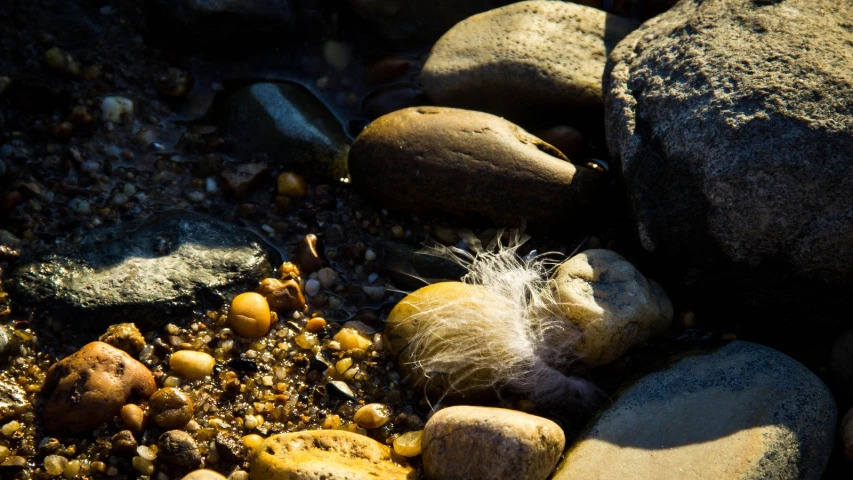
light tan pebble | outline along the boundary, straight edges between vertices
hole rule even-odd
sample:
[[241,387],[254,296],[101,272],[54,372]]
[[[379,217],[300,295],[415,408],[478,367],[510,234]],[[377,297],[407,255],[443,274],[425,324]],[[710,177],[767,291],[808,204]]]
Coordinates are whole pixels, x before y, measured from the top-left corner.
[[172,354],[169,360],[170,369],[182,377],[188,380],[198,380],[206,377],[211,374],[216,363],[215,359],[210,355],[203,352],[187,350],[181,350]]
[[338,272],[333,269],[329,267],[325,267],[320,269],[317,273],[317,279],[320,283],[322,287],[326,289],[331,288],[334,284],[334,282],[339,276]]
[[228,312],[228,325],[239,335],[249,338],[257,338],[263,336],[268,332],[271,321],[271,313],[269,305],[263,295],[255,292],[246,292],[235,297],[232,302]]
[[344,374],[353,364],[353,358],[347,357],[336,362],[335,367],[336,371],[340,374]]
[[151,410],[151,414],[158,426],[165,429],[178,429],[183,427],[192,419],[194,410],[193,402],[185,392],[175,388],[168,387],[157,390],[151,397],[149,401],[149,406]]
[[70,480],[76,477],[80,474],[82,467],[80,460],[73,460],[68,462],[63,472],[63,477]]
[[22,428],[19,422],[15,420],[7,423],[0,427],[0,432],[5,436],[9,437],[13,435]]
[[103,99],[101,103],[102,120],[117,123],[121,121],[126,121],[132,118],[134,110],[134,106],[133,101],[124,97],[116,96],[110,96]]
[[277,178],[277,190],[278,194],[293,198],[303,198],[307,193],[308,187],[307,183],[303,177],[293,172],[282,172]]
[[132,460],[132,464],[135,469],[139,472],[144,475],[151,475],[154,473],[155,469],[154,465],[151,461],[138,456],[134,456]]
[[242,470],[235,470],[229,475],[227,480],[249,480],[251,475],[247,472]]
[[1,445],[0,446],[0,464],[4,461],[9,457],[11,452],[10,451],[8,447]]
[[68,462],[67,458],[57,455],[49,455],[44,458],[43,463],[45,470],[49,475],[56,476],[60,475],[64,472]]
[[359,426],[363,428],[370,429],[378,428],[389,422],[393,413],[392,409],[387,405],[376,403],[372,403],[363,406],[357,410],[353,417],[353,421]]
[[328,414],[324,419],[321,428],[326,429],[336,429],[341,427],[342,421],[340,416],[335,414]]
[[422,451],[422,443],[423,431],[421,430],[404,433],[395,439],[393,443],[394,451],[399,455],[406,457],[415,457],[421,455]]
[[134,323],[122,323],[109,326],[106,332],[99,337],[99,341],[106,343],[126,352],[133,356],[137,356],[146,345],[145,340],[141,333]]
[[345,351],[355,349],[367,350],[371,345],[371,341],[362,335],[356,330],[352,328],[346,327],[340,330],[332,339],[340,344],[340,349]]
[[305,325],[305,330],[309,332],[314,333],[321,331],[327,324],[325,319],[321,317],[315,317],[308,320]]
[[241,440],[243,444],[247,449],[251,450],[255,449],[263,443],[264,438],[257,434],[250,434],[242,437]]
[[207,469],[200,469],[189,473],[182,478],[182,480],[226,480],[226,477],[215,471]]
[[250,469],[252,480],[277,480],[284,479],[305,480],[349,478],[355,479],[372,478],[387,480],[417,480],[417,474],[402,457],[393,455],[390,448],[366,436],[342,430],[311,430],[275,435],[269,438],[257,449],[251,460]]

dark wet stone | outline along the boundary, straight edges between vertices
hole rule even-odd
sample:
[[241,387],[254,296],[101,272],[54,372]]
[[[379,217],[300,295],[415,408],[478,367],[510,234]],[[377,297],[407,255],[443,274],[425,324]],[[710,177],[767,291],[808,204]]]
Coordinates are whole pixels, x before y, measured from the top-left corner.
[[259,368],[256,362],[251,360],[239,359],[233,359],[227,363],[229,368],[236,371],[245,372],[258,372]]
[[331,112],[308,90],[295,84],[277,83],[259,83],[242,88],[229,97],[225,103],[228,131],[242,152],[263,152],[283,167],[336,180],[347,176],[346,159],[349,141],[342,126]]
[[458,280],[468,272],[464,267],[448,258],[423,252],[407,244],[377,237],[368,240],[369,244],[375,249],[379,260],[383,266],[386,273],[396,286],[405,290],[415,290],[426,285],[428,281],[441,280]]
[[183,467],[195,467],[201,463],[201,455],[196,442],[191,435],[186,432],[178,430],[171,430],[162,434],[158,440],[159,451],[157,457],[164,462],[171,465]]
[[11,272],[7,284],[10,295],[17,304],[40,308],[41,313],[52,314],[66,322],[85,329],[103,328],[117,319],[135,323],[141,327],[159,326],[173,317],[200,307],[217,308],[233,293],[254,289],[258,280],[272,274],[271,263],[279,263],[277,256],[252,234],[232,225],[189,212],[174,211],[152,216],[137,228],[125,227],[94,232],[76,248],[72,247],[58,252],[48,252],[20,264]]
[[326,390],[330,396],[334,396],[350,400],[356,400],[356,396],[345,382],[341,381],[329,381],[326,385]]
[[222,432],[215,437],[215,444],[216,450],[222,460],[229,463],[237,463],[242,461],[246,456],[246,449],[243,444],[241,439],[237,435]]
[[129,430],[122,430],[111,437],[111,444],[112,442],[114,452],[127,455],[135,454],[138,445],[133,433]]

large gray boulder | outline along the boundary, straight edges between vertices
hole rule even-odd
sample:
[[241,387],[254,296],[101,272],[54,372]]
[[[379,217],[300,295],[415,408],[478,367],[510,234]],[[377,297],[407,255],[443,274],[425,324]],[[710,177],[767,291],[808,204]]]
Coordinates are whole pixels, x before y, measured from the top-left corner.
[[97,329],[118,321],[133,322],[147,327],[165,324],[172,316],[186,313],[201,307],[217,307],[235,293],[254,289],[259,281],[272,273],[272,264],[277,260],[265,244],[249,232],[217,220],[188,212],[174,211],[153,216],[137,228],[123,227],[110,231],[95,232],[77,248],[43,254],[29,261],[24,261],[11,272],[7,284],[8,290],[15,304],[35,307],[43,314],[48,314],[83,329]]
[[663,369],[643,377],[627,388],[567,452],[553,480],[688,479],[695,480],[800,479],[820,479],[833,446],[837,412],[834,400],[827,387],[808,369],[782,353],[761,345],[736,341],[714,351],[684,357]]
[[[623,40],[609,57],[606,85],[606,125],[609,149],[619,162],[635,216],[637,230],[644,247],[685,265],[708,267],[720,264],[771,273],[780,290],[791,284],[844,287],[853,286],[853,194],[853,74],[851,58],[853,3],[825,0],[684,0],[667,12],[651,20]],[[738,289],[731,283],[726,284],[728,291]],[[751,288],[763,282],[753,278]]]

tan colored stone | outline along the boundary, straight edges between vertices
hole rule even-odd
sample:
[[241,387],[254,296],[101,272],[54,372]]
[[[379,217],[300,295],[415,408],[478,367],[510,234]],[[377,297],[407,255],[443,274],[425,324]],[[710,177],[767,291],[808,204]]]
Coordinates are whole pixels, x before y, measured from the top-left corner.
[[536,0],[515,3],[470,17],[454,26],[434,46],[420,76],[420,80],[428,96],[437,104],[483,111],[513,118],[529,118],[557,111],[564,115],[567,109],[601,109],[603,105],[602,80],[608,52],[625,36],[638,26],[632,21],[594,8],[567,2]]
[[552,286],[565,316],[581,330],[581,337],[574,350],[587,365],[603,365],[616,360],[630,348],[666,331],[673,319],[673,307],[668,297],[659,284],[643,276],[632,264],[616,253],[608,250],[596,249],[581,252],[559,266],[554,274]]
[[181,350],[172,354],[169,360],[169,368],[183,378],[190,380],[198,380],[210,375],[213,371],[216,361],[212,356],[204,352],[188,350]]
[[189,473],[182,478],[182,480],[226,480],[226,477],[212,470],[204,469],[200,469]]
[[265,440],[256,450],[251,460],[250,480],[311,480],[334,479],[369,480],[377,479],[390,480],[414,480],[418,478],[415,470],[409,466],[406,460],[393,454],[390,448],[368,437],[343,430],[316,430],[275,435]]
[[423,459],[426,476],[432,480],[465,480],[469,479],[486,480],[545,480],[551,474],[559,459],[565,444],[565,437],[561,428],[555,423],[547,419],[508,409],[466,406],[456,406],[440,410],[427,422],[423,432]]
[[666,368],[643,377],[626,389],[567,452],[552,480],[654,480],[675,478],[689,480],[803,479],[817,480],[821,477],[833,445],[836,422],[836,408],[831,393],[812,372],[786,355],[764,346],[736,341],[715,351],[684,357]]
[[416,107],[397,111],[379,118],[367,126],[357,138],[349,153],[349,167],[354,185],[368,196],[389,207],[419,211],[437,210],[457,215],[489,218],[499,224],[518,224],[522,218],[537,226],[553,227],[565,224],[585,213],[592,203],[601,178],[598,173],[586,168],[573,166],[557,149],[502,118],[480,112],[438,107]]
[[93,342],[55,364],[47,372],[43,389],[47,402],[44,413],[44,424],[49,431],[65,430],[74,434],[97,428],[111,420],[133,396],[146,399],[156,390],[156,383],[149,369],[123,351],[102,342]]
[[126,352],[136,357],[146,345],[145,340],[141,333],[134,323],[122,323],[109,326],[107,330],[99,339],[101,341]]

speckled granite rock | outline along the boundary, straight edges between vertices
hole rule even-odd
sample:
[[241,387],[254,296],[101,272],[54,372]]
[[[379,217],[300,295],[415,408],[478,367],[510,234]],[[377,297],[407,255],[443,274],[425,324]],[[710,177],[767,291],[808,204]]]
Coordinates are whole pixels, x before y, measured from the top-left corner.
[[[732,283],[748,275],[727,275],[725,291],[739,290],[739,299],[747,299],[760,288],[773,288],[786,294],[759,300],[770,306],[779,302],[807,305],[811,315],[817,302],[804,288],[820,292],[831,286],[845,292],[853,285],[853,168],[853,70],[849,69],[853,3],[830,0],[686,0],[645,24],[620,42],[609,58],[606,88],[606,122],[609,150],[619,161],[634,212],[637,230],[644,247],[678,264],[714,268],[724,262],[768,274],[736,285]],[[829,300],[838,301],[841,296],[826,295]],[[794,300],[790,293],[804,293]]]
[[682,358],[666,368],[641,378],[625,390],[568,451],[553,480],[588,479],[655,479],[668,478],[691,479],[820,479],[832,448],[836,426],[836,407],[831,393],[817,377],[802,365],[778,351],[752,343],[736,341],[714,351]]

